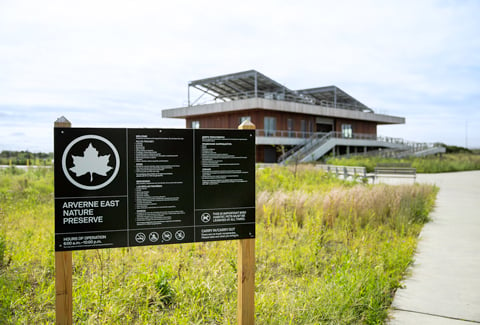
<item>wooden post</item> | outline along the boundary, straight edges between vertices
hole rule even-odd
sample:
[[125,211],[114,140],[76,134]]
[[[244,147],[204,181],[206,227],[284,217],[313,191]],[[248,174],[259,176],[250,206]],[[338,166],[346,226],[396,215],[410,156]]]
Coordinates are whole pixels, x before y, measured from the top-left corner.
[[250,239],[243,239],[239,240],[238,263],[238,303],[237,307],[238,323],[240,325],[253,325],[255,322],[255,312],[254,295],[255,285],[254,281],[255,277],[255,238]]
[[[253,325],[255,322],[255,306],[254,302],[255,284],[255,238],[250,239],[243,239],[239,240],[238,249],[238,296],[237,309],[238,325]],[[246,120],[239,125],[238,129],[255,129],[255,125],[250,120]]]
[[63,251],[61,252],[55,252],[56,283],[56,324],[66,325],[70,325],[73,323],[72,288],[72,251]]
[[[73,324],[72,287],[72,251],[63,251],[61,252],[55,252],[55,268],[56,272],[55,274],[56,296],[56,324],[67,325]],[[71,127],[71,123],[66,118],[62,116],[55,121],[54,126],[55,128],[64,127]]]

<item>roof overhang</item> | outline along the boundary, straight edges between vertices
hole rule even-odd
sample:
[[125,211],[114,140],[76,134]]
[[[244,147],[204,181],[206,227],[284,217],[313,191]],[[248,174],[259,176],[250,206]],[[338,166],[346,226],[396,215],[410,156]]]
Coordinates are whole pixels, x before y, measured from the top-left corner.
[[340,109],[316,105],[259,98],[251,98],[247,99],[193,106],[169,109],[162,110],[162,117],[169,118],[188,118],[198,116],[258,109],[310,115],[326,117],[368,121],[375,122],[379,124],[405,124],[405,118],[394,116],[360,111]]

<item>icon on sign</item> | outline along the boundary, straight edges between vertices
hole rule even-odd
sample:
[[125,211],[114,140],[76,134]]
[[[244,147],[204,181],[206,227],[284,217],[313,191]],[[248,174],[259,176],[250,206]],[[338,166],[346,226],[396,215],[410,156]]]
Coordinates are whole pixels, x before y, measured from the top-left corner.
[[181,230],[179,230],[175,232],[175,238],[179,241],[183,240],[185,237],[185,232]]
[[118,173],[120,165],[120,160],[118,152],[115,146],[107,139],[97,135],[91,134],[79,137],[70,142],[65,149],[62,156],[62,168],[65,176],[71,184],[79,188],[86,190],[98,190],[108,185],[114,180]]
[[162,233],[162,239],[165,241],[170,241],[172,238],[172,233],[170,231],[166,231]]
[[211,219],[211,215],[208,213],[203,213],[201,216],[201,218],[202,222],[206,223],[210,221]]
[[157,242],[159,239],[159,234],[156,232],[152,232],[149,234],[149,238],[150,242]]
[[135,235],[135,239],[137,243],[141,243],[145,242],[146,239],[146,235],[144,233],[140,232]]

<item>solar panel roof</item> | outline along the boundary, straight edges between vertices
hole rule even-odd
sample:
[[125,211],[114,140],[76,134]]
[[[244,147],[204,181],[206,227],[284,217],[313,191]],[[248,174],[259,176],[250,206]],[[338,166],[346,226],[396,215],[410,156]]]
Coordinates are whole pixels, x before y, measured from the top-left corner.
[[[227,101],[258,97],[277,100],[291,101],[295,102],[346,109],[374,112],[372,110],[336,86],[321,87],[299,90],[292,90],[286,87],[261,73],[255,70],[246,71],[191,81],[188,86],[200,90],[204,94],[210,95],[214,101]],[[194,105],[198,100],[197,100],[189,105]]]

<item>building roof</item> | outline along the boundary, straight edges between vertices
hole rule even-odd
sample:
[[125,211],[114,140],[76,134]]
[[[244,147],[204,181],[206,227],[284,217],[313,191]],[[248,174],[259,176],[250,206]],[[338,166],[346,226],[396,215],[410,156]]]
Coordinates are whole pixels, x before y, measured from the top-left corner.
[[237,100],[232,100],[225,102],[219,102],[195,106],[189,106],[162,110],[162,117],[169,118],[188,118],[206,115],[239,112],[247,110],[265,110],[290,113],[303,114],[325,117],[339,118],[368,121],[380,124],[401,124],[405,123],[405,118],[388,115],[379,114],[357,110],[338,109],[334,108],[294,102],[282,101],[257,97]]
[[307,95],[313,97],[318,105],[325,106],[329,106],[333,103],[334,108],[342,108],[347,109],[358,110],[368,112],[373,112],[373,110],[368,107],[351,96],[339,88],[335,86],[325,86],[327,87],[309,88],[311,89],[298,90],[299,93]]
[[[301,114],[306,114],[321,117],[341,118],[374,122],[378,124],[404,124],[406,118],[375,113],[369,108],[336,86],[322,87],[298,90],[291,90],[279,83],[254,70],[247,71],[191,81],[188,86],[189,91],[188,106],[162,110],[162,117],[173,118],[190,118],[205,115],[219,114],[249,110],[265,110]],[[202,94],[192,103],[190,96],[190,88],[198,89]],[[210,101],[200,103],[205,95],[209,97]]]
[[188,86],[199,90],[203,93],[196,100],[192,102],[189,95],[189,106],[197,105],[200,99],[206,94],[210,96],[211,102],[223,102],[243,99],[256,98],[261,98],[301,103],[326,107],[345,109],[367,112],[374,112],[372,110],[336,86],[321,87],[299,90],[292,90],[286,87],[261,73],[255,70],[246,71],[191,81]]

